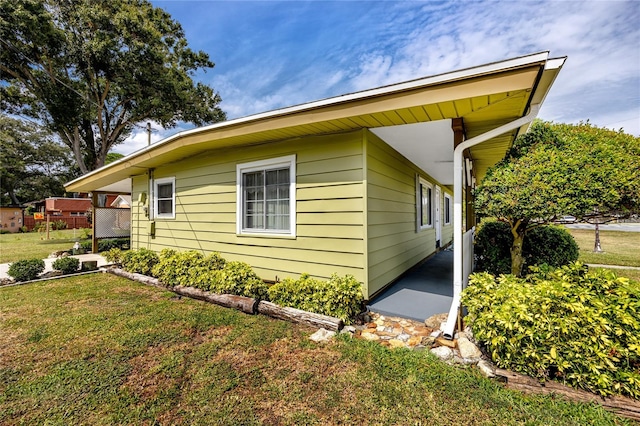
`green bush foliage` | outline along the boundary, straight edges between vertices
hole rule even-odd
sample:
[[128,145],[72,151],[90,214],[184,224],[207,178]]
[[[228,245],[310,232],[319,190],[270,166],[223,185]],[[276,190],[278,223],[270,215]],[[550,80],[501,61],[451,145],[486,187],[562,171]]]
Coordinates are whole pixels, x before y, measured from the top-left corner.
[[170,249],[163,249],[160,253],[158,264],[154,266],[153,274],[158,277],[161,282],[168,286],[191,286],[205,290],[210,290],[213,281],[217,280],[217,272],[224,267],[225,261],[218,253],[213,253],[205,257],[202,253],[193,250],[189,251],[180,252]]
[[237,261],[226,262],[223,269],[217,273],[212,281],[210,291],[221,294],[232,294],[254,298],[260,300],[268,300],[268,286],[253,270],[249,264]]
[[8,275],[18,281],[28,281],[36,279],[45,269],[45,262],[41,259],[25,259],[27,260],[22,260],[11,263],[8,270]]
[[[126,250],[129,249],[130,243],[130,238],[112,238],[110,239],[102,239],[98,240],[98,251],[103,252],[107,251],[113,248],[118,248],[122,250]],[[85,240],[80,243],[81,247],[87,252],[91,252],[92,248],[92,242],[89,238],[89,240]]]
[[346,323],[350,323],[361,310],[363,299],[360,283],[351,275],[340,277],[336,274],[332,275],[329,281],[323,281],[312,278],[307,274],[303,274],[298,280],[286,279],[269,287],[269,297],[271,301],[282,306],[287,306],[308,311],[340,318]]
[[[553,267],[557,267],[569,264],[576,261],[579,255],[579,249],[571,234],[562,227],[554,226],[541,226],[531,230],[526,234],[523,247],[524,271],[531,266],[546,264]],[[510,226],[506,223],[495,220],[485,220],[480,226],[476,236],[474,250],[476,257],[476,269],[495,275],[511,273],[511,260],[510,249],[513,242],[513,237]]]
[[132,273],[139,273],[144,275],[153,276],[152,271],[154,267],[159,261],[158,254],[153,251],[141,247],[140,249],[127,251],[122,258],[122,265],[125,270]]
[[112,248],[107,251],[103,252],[102,255],[109,263],[117,264],[118,265],[122,264],[123,256],[124,255],[122,250],[118,248]]
[[60,271],[64,274],[70,274],[78,271],[80,264],[79,258],[71,257],[62,257],[55,260],[52,265],[54,270]]
[[559,268],[533,268],[532,274],[525,278],[503,275],[497,278],[487,273],[472,274],[467,290],[463,291],[462,302],[469,311],[468,320],[478,341],[485,345],[497,365],[541,379],[553,379],[603,395],[617,393],[640,398],[640,284],[604,270],[590,271],[579,262]]
[[[228,262],[217,253],[205,256],[200,252],[191,250],[180,252],[170,249],[163,249],[158,256],[145,249],[130,251],[124,254],[122,262],[124,269],[130,272],[136,272],[157,277],[167,287],[180,286],[189,286],[220,294],[230,294],[244,296],[262,300],[271,300],[278,304],[341,318],[348,324],[361,310],[363,301],[360,283],[352,276],[340,277],[334,274],[329,281],[315,280],[304,274],[299,280],[285,280],[270,287],[255,273],[249,264],[237,261]],[[154,265],[149,269],[150,264]]]
[[62,230],[67,229],[67,222],[63,220],[57,220],[51,222],[51,229],[54,230]]

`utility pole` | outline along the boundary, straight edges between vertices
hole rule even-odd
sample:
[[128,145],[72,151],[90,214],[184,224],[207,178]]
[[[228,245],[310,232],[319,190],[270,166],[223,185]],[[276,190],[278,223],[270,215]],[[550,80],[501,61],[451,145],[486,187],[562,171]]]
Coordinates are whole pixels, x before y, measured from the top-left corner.
[[146,130],[148,134],[148,147],[151,143],[151,126],[150,122],[147,122]]

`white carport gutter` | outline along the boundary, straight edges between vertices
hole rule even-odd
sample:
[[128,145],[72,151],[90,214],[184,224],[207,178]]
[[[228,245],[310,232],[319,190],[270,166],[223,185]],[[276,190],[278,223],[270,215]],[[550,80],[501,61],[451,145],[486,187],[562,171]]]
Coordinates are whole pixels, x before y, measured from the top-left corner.
[[531,106],[528,114],[518,119],[487,132],[465,141],[459,144],[454,151],[454,206],[453,215],[454,233],[453,238],[454,256],[453,279],[454,293],[452,303],[443,332],[444,337],[450,340],[454,338],[455,332],[455,326],[460,306],[460,296],[462,291],[463,279],[463,246],[462,211],[462,199],[463,179],[464,169],[463,152],[469,148],[532,122],[536,117],[540,108],[539,103]]

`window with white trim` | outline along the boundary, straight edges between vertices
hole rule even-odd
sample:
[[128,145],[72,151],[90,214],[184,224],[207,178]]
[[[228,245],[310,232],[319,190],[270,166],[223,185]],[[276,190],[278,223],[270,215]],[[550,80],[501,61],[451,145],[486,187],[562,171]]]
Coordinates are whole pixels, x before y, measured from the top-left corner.
[[451,197],[450,195],[445,193],[444,196],[444,221],[445,225],[447,225],[451,224]]
[[171,177],[167,178],[154,179],[154,218],[163,219],[175,219],[175,177]]
[[246,163],[237,165],[237,234],[273,234],[295,236],[296,224],[295,194],[296,182],[295,155]]
[[433,226],[433,185],[421,177],[419,180],[417,197],[418,205],[418,222],[420,229],[429,228]]

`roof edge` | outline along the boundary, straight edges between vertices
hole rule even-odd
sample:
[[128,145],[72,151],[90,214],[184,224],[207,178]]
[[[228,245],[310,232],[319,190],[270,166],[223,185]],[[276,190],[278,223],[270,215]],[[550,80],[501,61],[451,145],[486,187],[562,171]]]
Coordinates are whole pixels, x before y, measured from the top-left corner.
[[549,51],[540,52],[453,71],[415,79],[351,93],[341,95],[251,115],[179,132],[151,145],[145,147],[109,164],[88,173],[65,184],[65,187],[72,186],[78,182],[132,160],[137,157],[144,155],[184,137],[209,131],[257,121],[299,113],[315,109],[397,93],[472,78],[539,64],[546,66],[549,62]]

